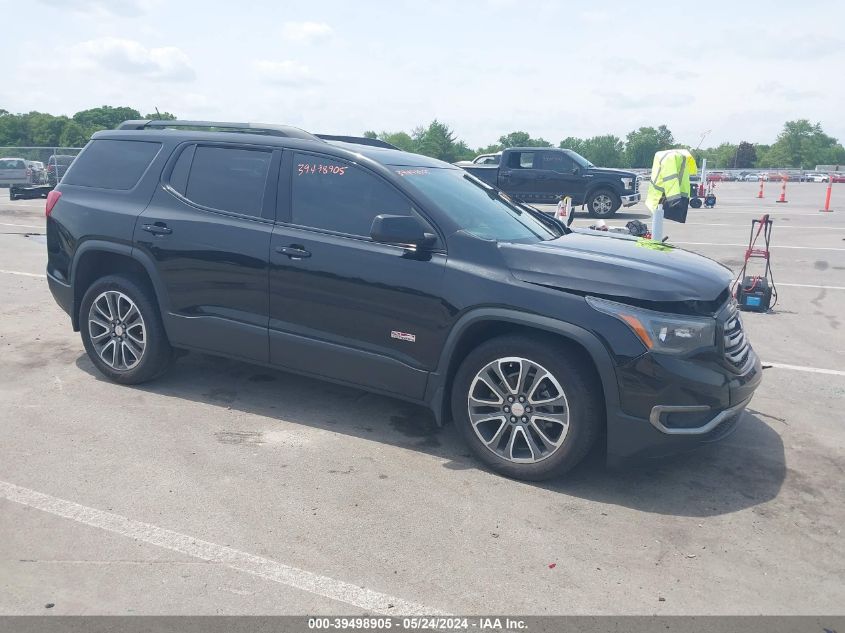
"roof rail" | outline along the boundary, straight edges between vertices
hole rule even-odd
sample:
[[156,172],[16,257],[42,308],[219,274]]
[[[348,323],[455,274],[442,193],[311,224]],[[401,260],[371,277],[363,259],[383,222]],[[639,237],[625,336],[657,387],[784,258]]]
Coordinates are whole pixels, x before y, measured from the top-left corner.
[[398,147],[380,139],[375,138],[352,136],[342,135],[316,134],[317,137],[325,141],[338,141],[391,149],[399,149]]
[[269,124],[233,122],[198,121],[186,120],[126,120],[116,128],[122,130],[142,130],[152,128],[177,128],[181,127],[202,128],[208,128],[214,130],[258,134],[273,136],[303,139],[308,140],[318,140],[318,137],[303,130],[292,126]]

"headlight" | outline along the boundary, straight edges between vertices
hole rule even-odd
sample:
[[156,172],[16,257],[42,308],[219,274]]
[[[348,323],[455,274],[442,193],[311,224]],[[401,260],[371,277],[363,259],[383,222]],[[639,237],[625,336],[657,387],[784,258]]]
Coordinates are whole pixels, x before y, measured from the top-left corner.
[[631,190],[633,189],[633,185],[634,179],[629,177],[624,177],[626,178],[621,178],[622,185],[625,190]]
[[587,297],[588,304],[596,310],[615,317],[626,323],[629,327],[648,349],[657,352],[669,354],[683,354],[702,347],[713,347],[715,343],[715,319],[668,314],[644,309],[593,297]]

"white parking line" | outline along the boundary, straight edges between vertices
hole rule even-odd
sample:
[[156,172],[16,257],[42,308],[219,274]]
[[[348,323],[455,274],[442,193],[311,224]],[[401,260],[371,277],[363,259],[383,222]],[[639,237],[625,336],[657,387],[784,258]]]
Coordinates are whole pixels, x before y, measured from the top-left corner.
[[780,286],[809,288],[829,290],[845,290],[845,287],[841,286],[812,285],[808,284],[799,284],[791,283],[777,282],[775,286],[782,287]]
[[13,271],[0,269],[0,274],[5,274],[23,276],[31,277],[36,278],[46,278],[46,274],[40,274],[30,273],[18,271]]
[[[833,251],[845,251],[845,248],[825,247],[798,246],[792,245],[783,245],[773,244],[770,248],[814,250]],[[701,242],[671,241],[670,244],[685,245],[700,245],[717,246],[740,247],[748,247],[748,244],[728,243],[713,243]]]
[[790,370],[824,374],[830,375],[845,376],[845,371],[821,368],[803,366],[799,366],[788,364],[769,362],[762,362],[763,366],[768,367]]
[[[822,232],[832,230],[845,230],[845,227],[806,226],[802,225],[793,225],[785,223],[785,224],[777,226],[789,229],[801,229],[816,230]],[[749,229],[749,224],[723,223],[704,223],[688,222],[684,225],[691,226],[714,226],[735,227]]]
[[6,226],[22,228],[34,228],[43,230],[46,227],[43,225],[39,226],[33,225],[25,225],[9,223],[0,223],[0,226]]
[[103,530],[207,561],[221,564],[233,569],[304,591],[338,601],[369,612],[387,615],[445,615],[441,611],[342,581],[289,566],[276,561],[206,541],[187,535],[55,497],[0,480],[0,498]]

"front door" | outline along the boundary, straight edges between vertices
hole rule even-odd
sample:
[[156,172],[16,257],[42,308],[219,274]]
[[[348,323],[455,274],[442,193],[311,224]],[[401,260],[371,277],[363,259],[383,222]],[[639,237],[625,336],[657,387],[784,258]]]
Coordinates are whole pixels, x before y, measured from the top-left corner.
[[441,300],[441,286],[446,255],[439,251],[424,257],[412,256],[402,247],[375,243],[368,237],[374,216],[386,213],[401,215],[416,214],[409,200],[388,181],[358,165],[319,154],[295,153],[289,163],[285,160],[279,180],[279,212],[270,247],[270,359],[273,364],[385,392],[422,399],[428,374],[436,365],[449,316]]
[[558,200],[563,194],[572,197],[574,202],[583,200],[585,188],[585,180],[578,172],[578,167],[572,158],[562,151],[541,151],[540,156],[540,171],[544,178],[540,182],[544,196],[550,201]]
[[259,362],[267,362],[269,305],[267,291],[270,241],[275,207],[275,188],[281,152],[246,146],[219,144],[189,144],[177,150],[179,158],[169,162],[164,171],[165,175],[150,204],[136,221],[134,244],[154,260],[164,291],[162,299],[166,331],[174,345],[206,350]]

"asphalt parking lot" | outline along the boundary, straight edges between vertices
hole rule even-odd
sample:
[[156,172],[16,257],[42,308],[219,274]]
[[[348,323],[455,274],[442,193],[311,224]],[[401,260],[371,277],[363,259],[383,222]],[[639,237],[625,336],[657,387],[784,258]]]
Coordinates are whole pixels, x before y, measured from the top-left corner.
[[[691,210],[688,225],[666,223],[670,241],[740,269],[752,218],[768,211],[775,219],[772,263],[781,298],[772,314],[745,314],[746,329],[769,370],[735,433],[722,442],[690,454],[624,471],[606,471],[597,452],[565,479],[537,485],[508,480],[483,470],[468,454],[453,428],[436,429],[428,412],[391,399],[236,362],[195,354],[181,358],[167,376],[138,388],[105,382],[97,373],[46,286],[43,200],[9,202],[6,188],[0,194],[0,614],[58,614],[291,614],[444,612],[458,614],[837,614],[845,603],[845,414],[845,185],[834,185],[832,214],[819,213],[826,184],[789,183],[786,204],[774,204],[777,186],[767,183],[765,200],[756,200],[757,183],[721,183],[715,210]],[[611,225],[635,218],[650,222],[643,205],[622,212]]]

